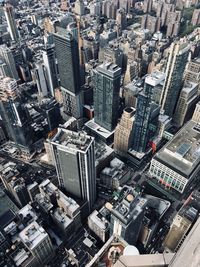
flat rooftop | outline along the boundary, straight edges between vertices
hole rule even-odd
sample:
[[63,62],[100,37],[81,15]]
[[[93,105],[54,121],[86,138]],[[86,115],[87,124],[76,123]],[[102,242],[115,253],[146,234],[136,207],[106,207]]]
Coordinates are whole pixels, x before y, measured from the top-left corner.
[[95,164],[96,166],[101,162],[105,160],[107,158],[113,154],[114,154],[114,150],[110,147],[106,145],[103,143],[101,143],[95,142]]
[[97,225],[98,225],[99,228],[105,230],[108,228],[109,224],[107,220],[102,216],[101,215],[97,210],[96,210],[95,209],[89,217],[90,220]]
[[70,150],[77,150],[82,152],[86,152],[88,148],[94,139],[94,138],[87,135],[86,134],[85,132],[74,132],[66,129],[60,128],[59,127],[57,134],[51,139],[51,143],[55,145],[58,145],[66,149],[66,148]]
[[44,229],[36,222],[32,222],[31,224],[27,226],[24,230],[19,233],[19,236],[23,243],[25,243],[31,250],[35,248],[43,239],[47,238],[48,235]]
[[52,215],[53,217],[57,222],[58,223],[62,224],[62,227],[66,229],[72,222],[73,220],[68,217],[60,208],[57,208]]
[[93,132],[106,139],[113,135],[114,133],[114,131],[111,132],[106,129],[102,127],[94,121],[94,117],[93,119],[85,123],[86,128],[87,127]]
[[29,204],[26,205],[21,209],[18,211],[18,214],[22,216],[24,217],[22,218],[29,218],[31,220],[37,220],[37,218],[38,218],[31,205]]
[[182,90],[183,91],[186,93],[188,93],[194,90],[197,91],[198,89],[198,84],[190,81],[186,82],[185,82],[183,87]]
[[67,196],[63,193],[52,183],[51,183],[49,179],[47,179],[44,181],[39,185],[40,191],[43,196],[47,195],[52,196],[50,195],[55,194],[57,195],[58,207],[60,202],[61,203],[64,204],[68,211],[68,214],[66,215],[72,215],[79,211],[80,206],[79,206],[75,200]]
[[189,177],[195,168],[199,165],[200,161],[200,125],[199,125],[192,121],[189,121],[162,149],[156,154],[155,159],[165,164],[171,168],[181,173],[185,177]]
[[146,83],[152,86],[155,86],[161,83],[165,80],[165,73],[159,71],[155,71],[150,74],[146,76],[148,77],[145,78],[145,83]]
[[145,207],[147,203],[147,201],[145,198],[138,196],[140,195],[134,196],[133,194],[129,194],[127,193],[123,200],[111,209],[111,213],[121,220],[125,223],[128,223],[131,219],[135,220],[143,210]]
[[105,75],[106,76],[113,77],[113,78],[117,76],[121,75],[121,68],[117,66],[119,65],[108,62],[105,62],[107,63],[104,63],[97,67],[96,70],[98,72]]

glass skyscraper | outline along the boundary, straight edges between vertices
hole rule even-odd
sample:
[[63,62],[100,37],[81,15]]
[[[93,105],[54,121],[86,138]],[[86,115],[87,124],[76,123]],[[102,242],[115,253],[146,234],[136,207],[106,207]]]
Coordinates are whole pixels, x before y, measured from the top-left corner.
[[34,134],[33,130],[30,125],[30,119],[21,99],[17,92],[17,84],[15,80],[7,77],[0,80],[1,93],[0,96],[0,112],[1,118],[5,127],[8,139],[12,141],[17,145],[26,149],[30,150],[34,140]]
[[116,64],[109,63],[105,63],[97,67],[94,71],[94,75],[93,79],[94,83],[94,118],[95,122],[109,131],[112,131],[116,125],[119,116],[118,112],[119,108],[119,92],[120,88],[121,70]]
[[140,152],[145,152],[147,148],[148,143],[153,136],[151,130],[151,123],[155,123],[156,120],[158,120],[159,113],[160,109],[159,106],[152,101],[153,91],[153,89],[160,81],[158,77],[154,77],[149,75],[145,80],[145,83],[143,92],[138,95],[134,126],[133,135],[132,147],[135,151]]
[[73,35],[73,34],[64,29],[60,29],[59,32],[54,34],[54,38],[55,48],[59,74],[61,91],[62,91],[63,103],[64,111],[67,115],[72,116],[79,118],[82,116],[82,97],[80,88],[81,88],[80,66],[79,61],[79,55],[78,44],[77,40]]
[[80,89],[80,77],[79,56],[78,43],[71,33],[66,31],[66,30],[61,31],[58,33],[54,34],[54,39],[56,55],[58,63],[58,67],[60,79],[60,84],[63,89],[67,90],[72,93],[75,94],[79,93]]

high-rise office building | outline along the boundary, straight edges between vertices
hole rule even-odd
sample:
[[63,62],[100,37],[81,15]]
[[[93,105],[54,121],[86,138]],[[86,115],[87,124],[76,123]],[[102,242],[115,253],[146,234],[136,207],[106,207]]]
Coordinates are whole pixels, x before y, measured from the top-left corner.
[[60,80],[60,84],[63,97],[64,112],[71,116],[80,117],[82,113],[82,99],[80,89],[80,73],[79,56],[78,43],[76,38],[70,33],[64,30],[58,33],[54,34],[54,39],[56,55],[58,64],[58,68]]
[[184,123],[186,120],[190,119],[194,110],[195,102],[196,104],[199,97],[198,92],[198,84],[192,82],[188,82],[184,84],[184,86],[181,91],[177,104],[173,118],[173,120],[176,126],[181,127]]
[[29,118],[25,108],[18,92],[18,88],[16,80],[6,77],[8,78],[0,78],[0,86],[1,90],[0,95],[0,113],[2,121],[6,130],[7,135],[8,139],[12,141],[17,145],[21,147],[25,148],[29,150],[32,144],[33,144],[33,140],[34,134],[29,122]]
[[134,118],[135,109],[130,107],[129,107],[125,109],[122,115],[121,119],[116,128],[114,136],[114,150],[119,154],[123,156],[125,156],[130,146],[133,132]]
[[59,127],[57,134],[52,138],[51,143],[53,151],[56,168],[60,186],[64,188],[69,193],[83,200],[87,200],[89,205],[89,210],[94,203],[96,196],[96,182],[95,161],[94,142],[94,138],[89,136],[82,132],[73,132]]
[[199,91],[200,89],[200,59],[198,58],[193,59],[195,60],[190,61],[187,65],[186,69],[185,70],[185,81],[187,82],[191,82],[199,84]]
[[94,71],[94,113],[94,118],[95,122],[109,131],[112,131],[116,125],[118,119],[119,99],[120,82],[121,76],[121,68],[114,64],[109,63],[105,63],[97,67]]
[[53,45],[47,45],[43,52],[43,57],[44,67],[45,65],[48,81],[48,82],[51,94],[53,96],[55,95],[54,90],[59,86],[58,75],[56,60],[55,53],[55,46]]
[[8,29],[12,40],[13,41],[17,42],[19,38],[19,36],[16,25],[14,12],[13,10],[13,6],[8,3],[6,3],[3,8],[6,19],[8,25]]
[[50,238],[46,231],[35,221],[34,221],[30,224],[24,229],[19,233],[19,238],[20,238],[22,242],[38,261],[38,266],[43,266],[47,264],[52,258],[54,255],[54,251],[52,243]]
[[72,35],[72,34],[66,31],[61,32],[61,30],[58,35],[58,33],[54,34],[54,39],[56,55],[58,63],[58,67],[60,78],[60,83],[61,87],[70,92],[75,94],[79,92],[80,90],[80,81],[79,60],[78,45],[77,41]]
[[152,101],[153,91],[154,87],[158,85],[163,78],[163,75],[157,75],[157,73],[152,73],[152,75],[147,76],[145,80],[144,91],[138,95],[134,126],[133,135],[133,142],[132,146],[133,150],[137,151],[138,152],[145,152],[147,148],[147,146],[150,140],[154,136],[152,132],[151,133],[151,129],[150,125],[155,123],[156,124],[158,120],[159,112],[159,106]]
[[4,64],[4,72],[6,75],[7,76],[15,79],[18,80],[19,78],[17,71],[15,62],[14,57],[11,50],[5,45],[0,45],[0,58]]
[[163,90],[160,103],[162,111],[163,109],[165,113],[165,114],[171,117],[172,117],[173,114],[175,109],[178,97],[183,84],[183,76],[186,64],[187,64],[188,57],[189,51],[189,47],[188,43],[183,41],[184,40],[180,40],[172,43],[168,59],[166,71],[166,78],[164,83]]
[[145,211],[145,209],[147,205],[147,200],[139,195],[135,195],[129,194],[126,192],[120,202],[115,206],[110,205],[106,205],[110,210],[111,214],[110,227],[110,235],[114,234],[121,237],[131,245],[135,245],[138,239],[140,230],[142,226],[142,221],[144,217]]
[[46,70],[44,65],[42,61],[38,60],[35,64],[34,73],[35,78],[39,95],[42,98],[48,96],[50,94],[49,90],[49,86],[48,86]]

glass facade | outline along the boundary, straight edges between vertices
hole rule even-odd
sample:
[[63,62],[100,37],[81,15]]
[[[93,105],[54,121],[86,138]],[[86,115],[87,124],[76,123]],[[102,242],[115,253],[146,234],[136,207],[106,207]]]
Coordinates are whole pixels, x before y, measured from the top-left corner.
[[141,93],[138,95],[137,102],[136,112],[134,126],[133,139],[132,146],[135,151],[140,152],[145,152],[152,132],[150,131],[151,126],[150,124],[154,118],[153,117],[152,115],[154,112],[158,107],[155,103],[152,102],[152,92],[153,88],[150,84],[145,83],[144,93]]
[[77,40],[69,33],[66,30],[65,35],[54,34],[54,38],[55,48],[58,65],[59,74],[61,87],[75,94],[77,94],[80,90],[80,76],[79,57],[79,53]]
[[[94,93],[94,110],[95,114],[94,118],[95,122],[109,131],[112,131],[115,126],[116,126],[119,114],[118,115],[119,103],[119,93],[120,87],[121,69],[116,65],[102,65],[94,71],[94,84],[95,88]],[[112,69],[109,67],[113,67]]]

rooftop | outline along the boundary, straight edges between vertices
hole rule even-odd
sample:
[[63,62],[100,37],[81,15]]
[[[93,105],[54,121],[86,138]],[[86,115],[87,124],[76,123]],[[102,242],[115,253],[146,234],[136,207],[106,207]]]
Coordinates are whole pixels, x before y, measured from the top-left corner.
[[98,225],[99,228],[105,230],[107,229],[109,225],[107,220],[102,216],[101,215],[97,210],[94,210],[90,216],[89,217],[90,220],[92,221],[97,225]]
[[106,76],[113,77],[121,75],[121,68],[118,67],[118,65],[108,62],[102,64],[96,68],[96,71],[106,75]]
[[152,86],[155,86],[163,82],[165,78],[165,74],[162,72],[159,71],[155,71],[153,72],[146,77],[145,82],[146,83]]
[[69,197],[68,197],[63,193],[52,183],[51,183],[49,179],[44,180],[39,186],[41,192],[43,196],[50,196],[53,194],[55,194],[57,198],[58,206],[61,204],[63,208],[63,204],[64,205],[66,209],[65,212],[71,217],[73,217],[75,213],[77,213],[78,212],[80,207],[79,206],[76,202],[76,201]]
[[193,82],[192,82],[188,81],[190,82],[186,82],[185,81],[184,86],[182,90],[183,91],[186,93],[188,93],[196,89],[197,92],[198,88],[198,84]]
[[114,131],[111,132],[100,126],[99,124],[95,123],[94,118],[93,119],[85,123],[85,126],[89,128],[92,131],[106,139],[110,137],[114,132]]
[[57,208],[53,213],[52,215],[55,220],[59,223],[61,223],[63,228],[65,229],[72,223],[72,219],[71,219],[59,208]]
[[101,143],[95,142],[95,164],[97,165],[102,161],[106,159],[107,157],[111,156],[114,152],[114,150],[110,147],[106,145],[103,143]]
[[51,143],[55,145],[57,145],[65,149],[69,149],[71,151],[75,151],[86,152],[91,143],[93,142],[94,138],[87,135],[86,134],[85,132],[74,132],[66,129],[60,128],[59,127],[57,134],[51,139]]
[[146,207],[147,201],[146,199],[138,195],[134,195],[132,191],[131,194],[128,190],[121,202],[116,204],[113,208],[112,206],[111,213],[113,214],[126,224],[129,223],[130,220],[135,220],[138,216],[143,210]]
[[27,205],[22,208],[22,209],[18,211],[18,214],[21,215],[22,219],[26,218],[28,221],[28,219],[31,220],[37,220],[38,217],[37,216],[35,212],[34,212],[32,207],[30,206],[32,205],[27,204]]
[[164,147],[156,154],[155,158],[165,163],[176,170],[178,170],[183,176],[188,177],[199,164],[200,160],[200,125],[199,125],[192,121],[189,121]]
[[24,230],[19,233],[19,236],[23,243],[25,243],[31,250],[35,248],[35,247],[39,245],[39,243],[43,240],[48,237],[48,235],[44,229],[36,222],[32,222],[31,224],[27,226]]

